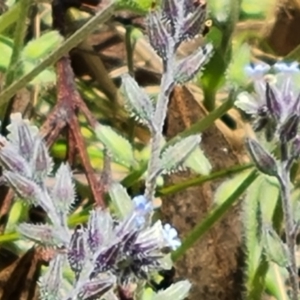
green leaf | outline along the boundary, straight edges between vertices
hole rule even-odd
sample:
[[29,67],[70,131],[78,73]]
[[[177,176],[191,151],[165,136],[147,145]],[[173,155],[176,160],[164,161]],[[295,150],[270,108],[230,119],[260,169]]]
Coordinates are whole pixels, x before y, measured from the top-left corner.
[[[56,75],[54,71],[50,69],[45,69],[29,83],[29,85],[33,85],[50,84],[55,84],[56,80]],[[28,61],[24,61],[22,66],[22,70],[23,74],[26,74],[33,70],[35,68],[36,64]]]
[[128,140],[121,136],[109,126],[101,125],[100,124],[96,126],[95,131],[96,135],[108,150],[111,154],[113,159],[123,164],[128,167],[133,167],[136,165],[136,161],[135,161],[132,147]]
[[187,280],[183,280],[171,285],[171,286],[166,289],[167,290],[159,291],[153,298],[153,300],[181,300],[186,299],[187,296],[191,287],[191,283]]
[[262,230],[261,219],[271,224],[279,196],[278,181],[272,177],[260,174],[248,191],[243,203],[244,203],[243,211],[245,248],[246,252],[245,276],[246,280],[245,283],[247,299],[259,299],[263,292],[267,283],[266,278],[270,272],[273,273],[273,269],[269,267],[269,263],[266,257],[262,251],[262,246],[258,238]]
[[209,8],[211,12],[212,15],[220,22],[226,22],[230,15],[231,4],[232,0],[221,0],[223,1],[217,0],[211,0],[209,1],[208,2]]
[[58,31],[53,30],[44,34],[38,38],[27,43],[22,52],[22,56],[23,60],[28,61],[35,61],[43,58],[56,49],[61,45],[64,39],[59,33]]
[[208,175],[211,171],[212,167],[209,161],[203,152],[200,148],[201,147],[197,147],[188,157],[183,164],[184,167],[188,167],[189,168],[198,174],[204,175]]
[[250,62],[251,55],[250,52],[250,47],[246,44],[242,44],[244,45],[239,45],[233,52],[232,59],[231,63],[230,63],[226,72],[227,78],[228,83],[231,85],[241,86],[245,86],[247,82],[247,77],[246,73],[244,69]]
[[161,157],[161,166],[157,166],[160,168],[164,171],[170,171],[175,169],[179,167],[185,160],[198,146],[201,140],[201,139],[200,135],[191,135],[191,136],[184,138],[181,139],[176,143],[168,147],[162,152]]
[[113,183],[112,183],[109,189],[109,194],[111,198],[113,204],[117,210],[119,217],[123,218],[127,216],[132,212],[133,208],[133,204],[131,199],[126,190],[122,185],[116,182],[115,182]]
[[11,54],[12,56],[13,41],[10,39],[2,35],[0,35],[0,54],[1,52],[0,59],[0,71],[4,72],[7,70],[10,60]]
[[290,267],[291,263],[289,259],[289,253],[286,246],[272,227],[268,226],[264,226],[263,235],[263,241],[262,242],[268,258],[272,261],[274,262],[278,265],[284,268]]
[[241,185],[246,179],[252,171],[253,170],[246,170],[234,176],[230,179],[223,182],[217,189],[214,196],[214,204],[217,206],[221,206],[232,193],[232,188]]

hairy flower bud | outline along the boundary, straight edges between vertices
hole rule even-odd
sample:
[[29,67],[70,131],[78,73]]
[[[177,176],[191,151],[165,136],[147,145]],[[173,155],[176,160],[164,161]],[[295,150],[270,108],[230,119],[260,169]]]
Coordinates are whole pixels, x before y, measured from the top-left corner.
[[271,176],[275,176],[278,174],[276,160],[255,140],[247,137],[246,141],[246,145],[251,156],[257,168],[263,173]]
[[170,46],[172,42],[172,39],[166,28],[163,21],[162,20],[161,12],[159,11],[154,11],[150,13],[149,14],[147,20],[147,26],[148,36],[150,43],[153,48],[162,59],[164,61],[166,61],[168,57],[171,53],[169,53],[170,49]]
[[41,299],[63,299],[61,291],[63,279],[62,272],[63,267],[64,259],[63,255],[58,254],[55,258],[50,261],[49,267],[45,274],[42,277],[39,283],[40,289]]
[[3,167],[5,170],[10,171],[24,175],[28,177],[32,174],[31,173],[30,167],[27,161],[18,153],[17,149],[10,144],[7,144],[7,145],[1,148],[0,149],[0,163]]
[[42,192],[40,188],[35,182],[28,178],[17,173],[16,173],[9,171],[4,171],[3,174],[4,179],[7,181],[19,198],[23,199],[30,202],[34,205],[38,205],[39,204],[39,200],[42,196]]

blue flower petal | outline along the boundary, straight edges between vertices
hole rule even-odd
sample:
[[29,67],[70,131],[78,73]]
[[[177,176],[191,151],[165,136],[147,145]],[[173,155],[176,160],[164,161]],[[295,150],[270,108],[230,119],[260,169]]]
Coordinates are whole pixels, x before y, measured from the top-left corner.
[[166,242],[168,247],[169,247],[173,250],[175,250],[179,247],[181,246],[181,242],[178,236],[176,229],[169,224],[168,223],[163,226],[163,233],[165,241]]

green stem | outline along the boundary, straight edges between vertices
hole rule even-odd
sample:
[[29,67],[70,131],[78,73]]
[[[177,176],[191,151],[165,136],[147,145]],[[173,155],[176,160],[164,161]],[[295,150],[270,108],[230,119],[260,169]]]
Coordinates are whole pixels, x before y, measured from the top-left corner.
[[176,193],[184,190],[190,187],[194,186],[198,186],[206,182],[222,178],[223,177],[233,175],[253,167],[253,164],[248,163],[250,164],[240,165],[236,166],[216,172],[206,176],[198,176],[194,178],[187,180],[175,185],[165,187],[158,190],[157,196],[164,196]]
[[281,151],[280,172],[278,176],[278,180],[280,185],[281,198],[284,218],[286,243],[289,252],[290,260],[289,277],[292,290],[292,300],[298,300],[299,291],[297,266],[296,259],[296,243],[294,229],[294,224],[292,206],[290,184],[290,169],[288,166],[288,146],[286,142],[281,142]]
[[126,52],[127,60],[128,72],[132,77],[134,74],[134,67],[133,56],[134,48],[132,43],[132,39],[131,39],[133,27],[129,25],[130,26],[126,26],[125,40]]
[[219,206],[213,209],[208,214],[203,221],[196,226],[188,235],[183,241],[182,245],[178,249],[172,253],[172,257],[173,261],[177,261],[181,257],[195,244],[197,240],[203,236],[215,223],[221,219],[227,211],[231,208],[233,204],[245,191],[254,181],[257,177],[257,170],[253,170],[248,176],[223,203]]
[[[28,17],[31,5],[32,0],[21,0],[20,3],[20,13],[18,17],[17,22],[15,29],[14,36],[14,42],[13,46],[12,53],[6,75],[5,80],[4,88],[6,88],[12,84],[16,76],[18,65],[20,62],[21,53],[23,48],[28,25]],[[0,115],[0,119],[4,119],[6,115],[9,105],[9,101],[2,107]]]
[[24,44],[25,37],[27,30],[28,24],[27,20],[32,0],[23,0],[19,2],[21,3],[20,10],[21,12],[17,20],[17,23],[15,28],[14,37],[14,41],[12,53],[10,60],[10,61],[6,75],[5,84],[5,88],[9,86],[14,80],[18,62],[19,64],[21,54]]
[[21,5],[22,1],[19,1],[11,7],[5,13],[0,16],[0,33],[1,33],[14,23],[16,22],[20,14],[21,9]]
[[213,111],[215,108],[216,97],[216,93],[215,90],[209,89],[210,88],[207,88],[203,89],[203,91],[204,96],[203,103],[204,107],[209,111]]
[[112,3],[105,8],[100,11],[83,25],[83,26],[64,42],[59,48],[54,51],[45,59],[29,72],[21,77],[8,87],[0,93],[0,106],[6,103],[12,97],[16,94],[18,90],[22,89],[24,87],[45,69],[57,61],[63,56],[85,39],[88,34],[94,30],[101,23],[107,21],[110,17],[114,10],[114,4]]
[[[201,119],[190,127],[183,131],[173,138],[166,143],[164,149],[169,146],[175,143],[178,138],[188,137],[189,136],[196,133],[200,133],[211,126],[216,120],[224,115],[233,105],[235,98],[236,93],[232,92],[229,96],[229,99],[212,112],[202,119]],[[131,186],[139,180],[146,170],[148,165],[144,163],[139,170],[134,171],[124,178],[121,183],[127,187]]]

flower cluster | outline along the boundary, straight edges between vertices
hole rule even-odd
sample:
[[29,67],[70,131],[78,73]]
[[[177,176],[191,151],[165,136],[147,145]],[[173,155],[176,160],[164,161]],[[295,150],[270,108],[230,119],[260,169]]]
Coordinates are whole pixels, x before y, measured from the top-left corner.
[[[176,248],[181,245],[176,230],[167,223],[164,227],[159,220],[151,226],[146,225],[146,216],[153,211],[153,206],[142,196],[138,196],[132,199],[133,206],[130,212],[122,219],[114,218],[108,210],[97,208],[91,211],[87,225],[78,225],[74,230],[70,230],[67,225],[67,219],[71,207],[75,200],[75,194],[71,171],[67,164],[62,164],[58,169],[54,186],[46,186],[47,178],[51,172],[53,163],[43,140],[38,133],[37,128],[32,126],[18,114],[12,114],[9,129],[10,133],[7,139],[1,136],[0,157],[0,162],[3,168],[4,181],[14,190],[17,196],[32,205],[40,205],[48,214],[51,224],[38,225],[23,223],[18,226],[19,232],[26,237],[44,246],[51,247],[58,250],[48,269],[40,280],[41,299],[95,299],[107,292],[113,290],[114,286],[125,287],[129,284],[141,280],[147,280],[153,271],[157,271],[172,267],[165,253]],[[68,286],[67,282],[63,277],[63,272],[67,266],[73,271],[74,279],[72,286]]]
[[[300,72],[298,63],[285,64],[283,63],[276,63],[272,68],[265,64],[257,65],[253,67],[247,67],[247,71],[252,78],[254,86],[254,95],[245,92],[239,95],[236,105],[247,113],[252,115],[254,118],[254,131],[264,131],[267,142],[272,141],[276,151],[276,156],[268,150],[256,139],[247,138],[246,145],[251,156],[257,168],[263,173],[267,175],[276,177],[279,183],[284,221],[286,243],[283,242],[277,232],[271,227],[262,224],[263,233],[262,238],[262,244],[267,257],[281,267],[284,267],[289,273],[289,277],[292,288],[292,299],[299,299],[298,294],[299,289],[296,258],[296,238],[299,233],[299,215],[297,207],[299,207],[299,202],[293,203],[291,199],[291,184],[290,179],[291,167],[294,161],[300,157],[300,136],[298,131],[300,116]],[[294,205],[297,209],[292,209]]]
[[300,71],[297,63],[288,64],[280,63],[276,63],[272,68],[266,64],[260,64],[253,66],[248,66],[246,69],[253,82],[255,93],[254,95],[244,92],[240,94],[238,99],[235,104],[247,113],[255,116],[254,130],[258,131],[265,129],[266,138],[270,142],[273,138],[283,142],[287,142],[296,137],[299,120],[300,110],[300,89],[299,87]]
[[[273,141],[278,142],[281,146],[281,150],[282,160],[285,160],[288,168],[294,160],[299,158],[300,152],[300,137],[298,131],[300,116],[300,71],[297,62],[289,64],[281,63],[276,63],[272,68],[266,64],[261,64],[247,67],[247,71],[253,82],[255,94],[244,92],[240,94],[235,104],[238,107],[254,117],[254,121],[253,130],[258,131],[263,130],[267,141]],[[278,172],[275,160],[257,141],[248,139],[247,144],[250,153],[253,159],[260,170],[268,175],[277,176]]]

